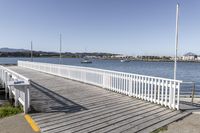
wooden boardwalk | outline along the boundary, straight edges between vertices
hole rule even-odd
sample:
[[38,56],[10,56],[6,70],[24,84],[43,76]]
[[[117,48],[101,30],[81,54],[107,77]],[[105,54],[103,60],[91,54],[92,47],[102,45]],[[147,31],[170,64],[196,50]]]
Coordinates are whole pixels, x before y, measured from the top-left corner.
[[74,81],[52,75],[29,69],[22,68],[22,67],[13,66],[9,68],[23,75],[32,80],[31,93],[31,107],[32,111],[31,116],[39,126],[42,132],[54,133],[63,132],[69,133],[74,132],[80,133],[93,132],[101,133],[108,132],[114,133],[123,132],[142,132],[147,133],[152,131],[160,127],[170,123],[179,119],[189,114],[188,112],[183,112],[171,110],[161,106],[133,98],[123,95],[112,92],[105,89]]

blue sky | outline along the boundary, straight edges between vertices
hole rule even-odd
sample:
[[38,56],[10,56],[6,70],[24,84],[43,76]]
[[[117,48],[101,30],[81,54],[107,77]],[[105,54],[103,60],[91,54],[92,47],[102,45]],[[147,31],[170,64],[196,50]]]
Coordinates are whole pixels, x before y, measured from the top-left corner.
[[[29,49],[31,39],[33,42],[33,46],[35,50],[51,51],[59,51],[59,34],[61,31],[63,38],[63,51],[78,52],[84,52],[86,48],[88,52],[106,52],[119,53],[131,55],[174,55],[175,31],[175,16],[177,0],[0,0],[0,47],[22,48]],[[179,0],[180,6],[180,30],[179,55],[183,54],[190,51],[200,55],[200,0]]]

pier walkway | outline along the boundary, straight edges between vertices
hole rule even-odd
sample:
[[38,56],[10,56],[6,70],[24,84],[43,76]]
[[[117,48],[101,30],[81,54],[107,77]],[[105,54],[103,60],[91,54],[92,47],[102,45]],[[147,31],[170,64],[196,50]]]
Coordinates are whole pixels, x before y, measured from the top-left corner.
[[152,131],[160,127],[170,123],[190,114],[187,112],[183,112],[166,108],[157,104],[155,104],[117,93],[98,87],[60,77],[30,69],[16,66],[9,66],[8,68],[30,79],[31,81],[30,95],[31,103],[31,116],[39,126],[42,132],[54,133],[67,132],[65,133],[78,132],[82,133],[91,132],[95,132],[102,133],[107,132],[111,133],[126,132],[134,133],[132,132],[142,132],[147,133]]

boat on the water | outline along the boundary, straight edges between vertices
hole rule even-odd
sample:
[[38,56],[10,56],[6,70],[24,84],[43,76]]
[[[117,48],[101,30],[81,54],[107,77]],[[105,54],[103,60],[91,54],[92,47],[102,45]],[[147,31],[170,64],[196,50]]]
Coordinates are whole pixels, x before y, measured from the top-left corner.
[[81,63],[92,63],[92,60],[90,60],[86,58],[85,57],[82,61],[81,59]]
[[126,59],[122,59],[119,61],[124,62],[130,62],[132,60]]

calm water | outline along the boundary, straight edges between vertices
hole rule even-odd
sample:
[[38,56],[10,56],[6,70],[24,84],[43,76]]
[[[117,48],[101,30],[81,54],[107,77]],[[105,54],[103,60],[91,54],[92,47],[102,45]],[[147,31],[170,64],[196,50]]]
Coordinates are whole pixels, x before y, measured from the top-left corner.
[[[82,59],[72,58],[63,58],[62,60],[62,64],[71,65],[82,66],[99,68],[113,70],[133,73],[147,75],[152,76],[156,76],[168,78],[173,78],[173,62],[149,62],[137,61],[133,61],[126,63],[122,63],[118,60],[93,60],[93,64],[81,64],[80,61]],[[200,89],[200,63],[193,63],[179,62],[177,65],[177,79],[185,81],[194,81],[199,89]],[[18,59],[19,60],[26,60],[30,61],[30,58],[0,58],[0,64],[16,64]],[[59,62],[59,58],[34,58],[34,61],[40,62],[53,63],[57,63]]]

